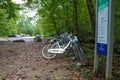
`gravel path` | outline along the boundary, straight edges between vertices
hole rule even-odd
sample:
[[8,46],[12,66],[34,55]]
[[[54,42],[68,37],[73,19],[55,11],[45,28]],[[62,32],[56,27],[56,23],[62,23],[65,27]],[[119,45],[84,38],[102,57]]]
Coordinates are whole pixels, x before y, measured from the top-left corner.
[[64,56],[59,56],[56,58],[52,60],[48,60],[44,59],[41,55],[41,50],[44,43],[42,42],[36,42],[38,43],[32,42],[17,42],[9,43],[11,42],[4,43],[6,42],[0,44],[0,80],[2,80],[4,78],[6,80],[87,80],[81,76],[79,72],[74,71],[70,71],[66,66],[68,66],[70,62],[70,60],[63,57]]

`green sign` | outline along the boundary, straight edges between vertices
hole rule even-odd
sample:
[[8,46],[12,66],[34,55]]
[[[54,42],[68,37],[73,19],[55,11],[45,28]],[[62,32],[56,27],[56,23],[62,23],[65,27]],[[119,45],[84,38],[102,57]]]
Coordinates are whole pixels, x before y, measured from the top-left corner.
[[108,7],[108,0],[98,0],[98,11],[100,11],[107,7]]

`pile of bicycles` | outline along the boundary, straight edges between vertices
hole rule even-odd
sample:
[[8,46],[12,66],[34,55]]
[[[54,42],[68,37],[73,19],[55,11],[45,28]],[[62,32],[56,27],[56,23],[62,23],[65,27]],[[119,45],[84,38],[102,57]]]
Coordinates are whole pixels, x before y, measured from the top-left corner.
[[58,36],[57,37],[53,37],[47,40],[47,41],[42,49],[42,56],[47,59],[51,59],[55,58],[58,54],[62,54],[66,52],[67,50],[72,49],[72,50],[75,55],[75,57],[79,57],[82,63],[82,65],[86,65],[87,63],[84,51],[83,50],[81,47],[79,42],[77,36],[73,35],[72,33],[68,34],[69,33],[66,32],[62,33]]

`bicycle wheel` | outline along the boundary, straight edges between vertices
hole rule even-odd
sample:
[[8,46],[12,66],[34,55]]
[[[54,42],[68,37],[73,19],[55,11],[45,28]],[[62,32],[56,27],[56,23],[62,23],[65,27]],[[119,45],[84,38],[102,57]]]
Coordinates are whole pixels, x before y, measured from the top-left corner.
[[87,65],[87,60],[84,52],[82,48],[83,47],[81,47],[79,42],[75,42],[74,45],[75,46],[77,50],[77,54],[79,57],[82,63],[82,65]]
[[48,44],[44,46],[42,50],[42,56],[47,59],[51,59],[55,57],[57,55],[54,53],[49,53],[48,50],[49,49],[52,47],[52,44]]

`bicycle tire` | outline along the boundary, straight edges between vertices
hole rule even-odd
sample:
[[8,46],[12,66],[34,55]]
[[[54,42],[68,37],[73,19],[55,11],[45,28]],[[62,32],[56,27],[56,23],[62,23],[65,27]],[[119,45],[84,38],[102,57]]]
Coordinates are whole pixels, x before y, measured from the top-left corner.
[[52,44],[48,44],[44,46],[42,50],[42,56],[47,59],[52,59],[57,56],[56,55],[55,53],[49,53],[48,51],[49,47],[50,49]]
[[76,58],[80,57],[79,56],[78,53],[79,55],[78,50],[74,44],[72,42],[72,50],[75,57]]
[[82,63],[82,65],[86,65],[87,63],[86,56],[79,42],[73,44],[76,46],[78,53],[80,59]]

